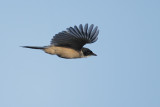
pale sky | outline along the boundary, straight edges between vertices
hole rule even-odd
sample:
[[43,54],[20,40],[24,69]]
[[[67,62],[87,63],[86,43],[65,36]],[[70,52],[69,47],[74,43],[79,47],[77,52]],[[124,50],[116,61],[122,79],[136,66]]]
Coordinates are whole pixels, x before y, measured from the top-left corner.
[[[160,107],[160,43],[160,0],[78,0],[8,0],[0,0],[0,44],[1,48],[0,63],[0,107]],[[89,48],[99,56],[79,59],[63,59],[53,55],[49,55],[39,50],[34,50],[21,48],[20,46],[30,45],[33,46],[44,46],[49,45],[51,40],[54,35],[68,27],[85,23],[92,24],[99,27],[100,32],[98,41],[93,44],[89,44],[85,46]]]

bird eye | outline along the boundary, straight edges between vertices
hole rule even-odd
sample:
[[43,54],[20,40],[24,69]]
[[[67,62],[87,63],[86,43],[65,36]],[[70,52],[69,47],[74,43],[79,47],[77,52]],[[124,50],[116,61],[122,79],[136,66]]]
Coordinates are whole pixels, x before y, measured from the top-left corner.
[[89,55],[93,52],[90,51],[88,51],[87,54]]

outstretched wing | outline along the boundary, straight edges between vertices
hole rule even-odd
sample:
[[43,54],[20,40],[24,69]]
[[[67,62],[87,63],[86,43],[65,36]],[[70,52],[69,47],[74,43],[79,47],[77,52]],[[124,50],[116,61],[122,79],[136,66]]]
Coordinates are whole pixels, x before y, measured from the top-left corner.
[[93,23],[88,29],[88,24],[85,24],[84,28],[81,23],[79,26],[79,28],[76,26],[68,28],[67,29],[66,31],[63,31],[55,35],[51,41],[51,45],[54,44],[52,45],[59,46],[63,46],[71,48],[78,50],[82,49],[83,46],[88,43],[93,43],[97,41],[98,37],[97,37],[99,33],[98,27],[96,25],[95,29]]

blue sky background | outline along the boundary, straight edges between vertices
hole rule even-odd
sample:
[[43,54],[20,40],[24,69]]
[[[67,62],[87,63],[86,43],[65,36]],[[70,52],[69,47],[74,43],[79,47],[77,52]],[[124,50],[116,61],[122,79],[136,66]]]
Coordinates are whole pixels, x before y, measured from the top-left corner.
[[[78,0],[9,0],[1,0],[0,3],[0,55],[0,107],[160,107],[160,0]],[[81,24],[89,23],[97,25],[100,30],[99,38],[97,42],[91,45],[85,45],[98,55],[97,57],[92,57],[81,59],[75,59],[69,60],[46,54],[39,50],[32,50],[19,47],[24,45],[41,46],[49,45],[51,38],[57,33],[64,30],[68,27]]]

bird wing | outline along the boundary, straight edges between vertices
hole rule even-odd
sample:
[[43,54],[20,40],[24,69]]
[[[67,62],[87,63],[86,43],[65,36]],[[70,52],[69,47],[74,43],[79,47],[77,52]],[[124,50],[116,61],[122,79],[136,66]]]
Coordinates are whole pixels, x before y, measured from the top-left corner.
[[59,33],[55,35],[51,41],[51,45],[60,46],[62,46],[72,48],[78,50],[82,49],[82,47],[86,44],[93,43],[97,41],[98,37],[97,37],[99,33],[98,27],[96,25],[95,29],[93,24],[88,27],[88,24],[85,24],[84,28],[81,23],[79,26],[79,28],[76,26],[68,28],[67,29],[66,31],[59,32]]

